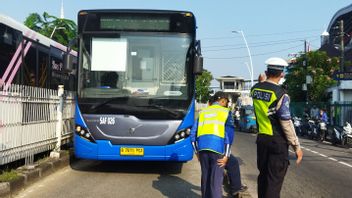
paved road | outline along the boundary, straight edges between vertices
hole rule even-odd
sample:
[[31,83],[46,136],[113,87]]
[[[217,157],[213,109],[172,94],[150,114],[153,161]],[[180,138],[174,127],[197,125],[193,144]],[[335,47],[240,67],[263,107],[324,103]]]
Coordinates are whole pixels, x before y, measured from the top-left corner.
[[[63,169],[34,184],[18,194],[16,198],[35,198],[39,197],[44,198],[60,197],[65,198],[88,197],[167,197],[171,198],[188,197],[200,197],[200,168],[196,159],[184,164],[164,163],[157,163],[153,162],[145,163],[140,163],[103,162],[83,160],[78,161]],[[288,171],[281,194],[283,198],[310,197],[335,197],[344,198],[351,197],[352,193],[352,150],[333,146],[328,143],[319,143],[310,140],[302,139],[301,141],[304,148],[304,158],[302,164],[298,167],[295,165],[293,153],[290,153],[291,161],[291,165]],[[241,164],[241,168],[242,178],[249,187],[249,192],[256,198],[256,180],[258,173],[256,166],[256,154],[255,135],[246,133],[237,133],[233,149],[233,153],[238,156]]]
[[[333,146],[329,142],[318,143],[318,142],[305,139],[300,139],[303,147],[304,157],[301,165],[296,167],[294,154],[290,151],[290,166],[287,174],[285,180],[281,194],[281,197],[286,198],[290,198],[305,197],[309,198],[316,197],[332,197],[347,198],[352,197],[352,150]],[[235,154],[240,156],[242,177],[245,178],[250,187],[250,191],[254,198],[256,195],[256,180],[258,173],[256,166],[256,154],[255,135],[246,133],[237,133],[235,142],[236,146]]]
[[[35,183],[14,197],[21,198],[71,198],[84,197],[88,198],[92,197],[117,198],[134,197],[143,198],[158,197],[181,198],[200,198],[200,165],[195,158],[186,164],[178,163],[152,162],[104,162],[85,160],[79,160],[74,162],[69,166]],[[224,197],[228,196],[224,190]]]
[[101,197],[107,198],[112,197],[140,197],[168,197],[172,198],[183,197],[200,197],[200,183],[199,166],[196,160],[190,162],[185,164],[165,163],[140,163],[103,162],[80,160],[61,170],[34,184],[20,193],[15,197],[20,198],[24,197],[29,198],[54,198]]

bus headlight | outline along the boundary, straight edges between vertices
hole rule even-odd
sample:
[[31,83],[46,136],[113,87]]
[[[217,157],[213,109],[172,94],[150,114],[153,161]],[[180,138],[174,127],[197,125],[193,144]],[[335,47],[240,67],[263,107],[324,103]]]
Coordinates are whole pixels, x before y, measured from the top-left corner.
[[181,141],[186,138],[190,135],[190,130],[191,132],[190,128],[187,128],[176,132],[173,139],[170,143],[175,143],[179,141]]
[[183,139],[186,135],[186,134],[183,130],[180,134],[180,135]]
[[81,126],[77,125],[75,128],[75,133],[82,138],[91,142],[95,142],[95,141],[92,136],[88,130],[88,129],[85,128]]

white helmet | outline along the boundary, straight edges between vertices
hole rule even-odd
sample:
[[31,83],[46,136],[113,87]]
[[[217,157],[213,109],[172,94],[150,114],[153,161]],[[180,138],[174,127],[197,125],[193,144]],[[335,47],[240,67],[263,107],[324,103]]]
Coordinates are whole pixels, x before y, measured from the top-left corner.
[[284,59],[276,57],[273,57],[268,59],[265,62],[266,66],[267,64],[268,69],[283,70],[284,70],[284,67],[288,66],[287,60],[286,62]]

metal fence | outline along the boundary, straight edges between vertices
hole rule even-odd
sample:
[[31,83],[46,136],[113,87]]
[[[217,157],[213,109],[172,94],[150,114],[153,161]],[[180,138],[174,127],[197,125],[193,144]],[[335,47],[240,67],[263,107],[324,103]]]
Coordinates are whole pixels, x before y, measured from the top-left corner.
[[342,126],[347,122],[352,123],[352,102],[340,102],[332,103],[326,102],[314,103],[296,102],[292,102],[290,105],[291,111],[293,115],[300,117],[302,117],[304,111],[307,111],[310,115],[312,107],[313,108],[324,109],[326,112],[329,118],[329,124],[332,125]]
[[[19,85],[12,85],[8,87],[0,86],[0,165],[6,164],[24,158],[27,164],[33,163],[34,155],[46,151],[52,150],[57,142],[56,128],[59,100],[58,91],[48,89]],[[67,143],[72,135],[74,120],[74,92],[65,92],[65,96],[62,115],[63,119],[63,124],[61,133],[62,137],[62,143]]]

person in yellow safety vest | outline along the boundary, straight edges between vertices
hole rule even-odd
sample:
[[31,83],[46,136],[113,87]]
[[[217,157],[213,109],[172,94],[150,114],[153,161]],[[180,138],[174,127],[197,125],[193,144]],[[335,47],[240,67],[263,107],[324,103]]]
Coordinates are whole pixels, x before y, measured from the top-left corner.
[[298,138],[297,138],[289,110],[289,98],[284,88],[278,84],[280,79],[284,77],[284,67],[288,65],[286,61],[280,58],[273,57],[266,60],[267,70],[266,72],[267,80],[263,82],[255,84],[252,88],[251,91],[258,129],[257,142],[257,165],[259,172],[258,181],[258,198],[276,198],[280,197],[280,192],[289,163],[288,154],[288,146],[291,145],[297,157],[296,164],[301,162],[303,155]]
[[214,93],[214,103],[210,106],[200,111],[198,120],[194,124],[191,131],[191,139],[194,150],[201,166],[201,186],[202,198],[222,198],[222,187],[224,168],[231,153],[231,146],[234,134],[234,124],[231,112],[227,106],[229,101],[228,96],[222,91]]

